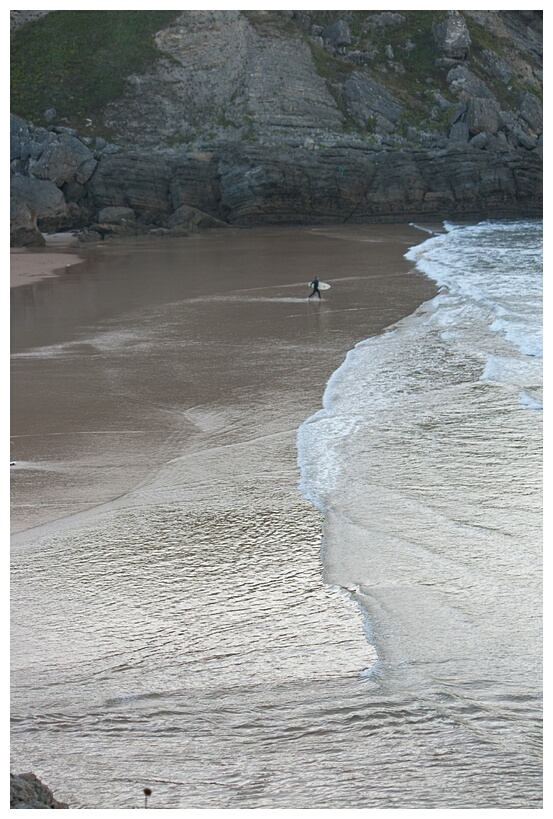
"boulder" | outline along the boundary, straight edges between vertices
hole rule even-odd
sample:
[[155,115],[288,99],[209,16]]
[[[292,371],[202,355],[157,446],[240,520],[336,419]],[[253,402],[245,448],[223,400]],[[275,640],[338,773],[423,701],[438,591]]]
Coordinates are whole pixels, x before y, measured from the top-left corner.
[[11,178],[11,197],[13,201],[26,204],[36,220],[36,224],[41,231],[52,232],[69,227],[69,215],[66,201],[61,190],[51,181],[37,179],[34,177],[15,174]]
[[351,31],[349,25],[345,20],[339,19],[328,26],[322,31],[321,36],[324,40],[328,40],[333,47],[338,48],[345,46],[350,45],[352,41]]
[[46,245],[44,237],[37,227],[36,220],[36,216],[25,202],[17,199],[12,198],[10,204],[10,245],[13,247],[34,247]]
[[432,32],[436,43],[442,55],[449,59],[464,60],[467,58],[471,43],[469,32],[464,17],[457,11],[449,11],[445,20],[439,22],[435,22],[432,28]]
[[453,124],[449,133],[449,138],[452,142],[457,143],[468,143],[470,137],[469,130],[467,123],[463,120],[459,120]]
[[466,99],[471,96],[492,99],[496,99],[491,90],[472,72],[465,66],[457,66],[449,71],[446,78],[452,92],[456,93]]
[[467,109],[466,120],[470,134],[474,135],[484,131],[486,131],[492,134],[496,134],[500,125],[500,106],[499,102],[485,98],[474,97],[469,99]]
[[488,143],[489,134],[485,131],[480,131],[468,141],[471,147],[477,149],[482,150],[486,148]]
[[68,809],[68,804],[58,801],[53,795],[52,791],[40,781],[33,772],[16,775],[10,774],[10,809]]
[[525,92],[520,95],[518,113],[519,117],[524,120],[533,132],[537,135],[541,134],[543,130],[543,111],[541,102],[533,93]]
[[97,163],[91,151],[77,138],[68,134],[61,134],[56,141],[47,145],[37,159],[31,160],[29,170],[35,177],[51,181],[59,187],[74,179],[82,184],[91,177]]

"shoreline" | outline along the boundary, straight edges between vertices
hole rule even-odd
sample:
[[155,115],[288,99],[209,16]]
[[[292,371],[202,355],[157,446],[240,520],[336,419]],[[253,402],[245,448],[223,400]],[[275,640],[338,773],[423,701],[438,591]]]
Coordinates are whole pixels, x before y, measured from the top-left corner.
[[[151,248],[160,253],[160,264],[177,270],[163,295],[163,301],[188,300],[192,294],[218,300],[224,290],[237,294],[246,292],[242,287],[254,287],[242,308],[252,315],[263,315],[264,326],[273,339],[267,350],[267,375],[240,376],[255,393],[273,387],[277,348],[294,340],[296,348],[305,347],[305,353],[295,353],[296,362],[279,352],[278,379],[284,391],[303,407],[294,417],[294,429],[319,408],[327,381],[353,346],[407,316],[436,291],[428,277],[408,273],[412,265],[403,257],[410,245],[418,244],[432,227],[406,224],[400,225],[256,229],[196,235],[171,242],[152,242]],[[99,469],[92,456],[95,491],[84,502],[78,493],[79,478],[75,478],[75,491],[60,495],[61,508],[54,514],[48,513],[49,501],[42,509],[29,499],[19,510],[19,484],[17,480],[12,510],[15,533],[91,510],[131,490],[135,479],[140,482],[157,470],[164,459],[162,440],[151,442],[140,415],[118,433],[113,424],[109,393],[99,387],[93,401],[101,410],[83,409],[81,394],[88,393],[89,384],[82,382],[87,356],[67,359],[73,381],[72,395],[60,402],[52,392],[49,357],[43,358],[33,377],[35,386],[24,399],[21,389],[14,392],[13,458],[20,469],[33,474],[32,498],[44,491],[53,503],[62,486],[61,467],[67,456],[79,475],[89,457],[85,441],[95,442],[95,449],[112,462],[115,453],[111,444],[103,443],[117,438],[120,450],[111,470]],[[126,303],[139,274],[146,289],[151,285],[150,274],[139,273],[132,259],[148,265],[148,257],[130,243],[111,245],[109,256],[103,254],[93,278],[95,288],[115,287],[121,305]],[[67,290],[61,280],[60,259],[75,264],[84,260],[65,251],[69,248],[68,235],[56,238],[61,251],[16,253],[12,258],[22,261],[21,270],[34,258],[42,265],[37,278],[58,279],[55,287],[68,320],[66,330],[71,334],[79,313],[87,311],[86,303],[77,294],[80,288]],[[323,278],[343,285],[316,305],[300,297],[293,308],[298,283],[308,279],[316,269]],[[263,253],[266,242],[275,249],[266,285],[259,290],[259,262],[248,254],[245,272],[239,254],[252,243]],[[198,406],[212,400],[215,389],[217,404],[220,400],[219,387],[195,376],[189,387]],[[213,365],[212,353],[199,346],[188,364],[200,372]],[[296,268],[284,273],[278,257],[283,237],[288,235],[292,244],[286,251]],[[32,416],[37,390],[42,393],[52,421]],[[222,251],[236,258],[222,282],[217,274]],[[199,341],[213,321],[214,307],[209,307],[197,332]],[[16,355],[28,344],[19,333],[15,324],[12,350]],[[232,358],[220,368],[219,377],[226,383],[236,360]],[[59,341],[58,334],[37,334],[42,348]],[[306,270],[303,255],[306,240],[314,257]],[[229,339],[231,346],[244,342],[239,326]],[[367,267],[363,276],[342,277],[347,269],[352,273]],[[182,279],[182,261],[190,265],[189,279]],[[349,238],[347,257],[342,255],[344,232]],[[70,418],[77,432],[69,433],[63,418]],[[216,309],[234,312],[233,301]],[[315,354],[319,363],[315,369],[307,362]],[[109,281],[114,264],[118,274],[111,285]],[[50,301],[45,314],[58,311]],[[208,265],[207,280],[200,270],[204,263]],[[52,423],[57,431],[54,438],[47,431]],[[44,474],[39,464],[48,461],[48,470]],[[172,393],[173,384],[166,384],[166,396]],[[118,475],[109,491],[111,473]],[[24,498],[30,490],[21,483]],[[304,304],[310,308],[302,319]],[[216,359],[228,357],[223,350]],[[60,325],[57,316],[51,327]],[[122,265],[130,267],[123,276]],[[316,249],[322,242],[325,252]],[[142,383],[132,390],[142,391]],[[330,321],[330,336],[325,328]],[[41,261],[46,258],[50,269]]]
[[[95,254],[82,277],[48,281],[48,299],[28,299],[29,292],[12,291],[14,310],[13,443],[12,562],[19,581],[14,595],[12,713],[53,713],[62,711],[71,685],[76,730],[55,733],[56,754],[43,756],[57,726],[16,722],[12,738],[12,770],[31,770],[73,809],[98,807],[98,783],[103,782],[112,807],[134,807],[116,754],[115,766],[101,716],[97,731],[89,732],[92,703],[107,703],[108,720],[118,713],[126,749],[124,765],[135,793],[142,787],[143,739],[135,721],[127,722],[118,691],[160,691],[155,668],[164,668],[164,680],[184,673],[207,695],[194,698],[193,724],[200,724],[223,677],[233,687],[273,679],[276,691],[304,691],[306,707],[320,687],[339,677],[355,698],[360,672],[373,662],[373,651],[362,630],[359,611],[325,589],[320,573],[321,515],[298,489],[297,427],[320,408],[325,385],[353,345],[411,314],[436,291],[427,278],[414,273],[404,253],[424,236],[413,226],[341,227],[241,230],[131,246],[112,245],[109,254]],[[129,621],[112,657],[121,674],[100,678],[92,700],[86,672],[103,662],[104,640],[113,641],[113,627],[104,612],[119,612],[123,620],[135,595],[153,616]],[[225,807],[234,784],[224,776],[218,795],[203,787],[156,785],[158,805]],[[227,592],[245,587],[253,622],[273,625],[276,662],[265,651],[252,651],[251,627],[240,625],[245,599]],[[154,717],[153,751],[159,759],[163,782],[177,781],[171,733],[162,718]],[[234,745],[235,733],[224,728],[216,746],[205,740],[207,780],[214,778],[218,758]],[[215,620],[225,622],[231,612],[233,655],[221,654],[218,637],[204,643]],[[152,645],[151,661],[138,679],[128,654],[136,644]],[[308,282],[314,273],[333,284],[329,297],[308,301]],[[83,606],[75,592],[84,583],[98,593],[85,600],[88,640],[82,640]],[[181,708],[181,693],[159,694],[162,713]],[[158,623],[183,621],[186,627],[157,640]],[[255,698],[245,706],[244,719],[266,706]],[[139,713],[150,708],[148,697],[132,701]],[[53,660],[48,638],[61,629]],[[283,627],[294,650],[280,644]],[[254,794],[246,806],[262,807]],[[265,747],[262,727],[258,747]]]
[[46,245],[37,249],[22,247],[10,248],[10,288],[32,284],[43,279],[60,276],[70,267],[84,262],[84,257],[72,251],[77,245],[71,232],[45,235]]

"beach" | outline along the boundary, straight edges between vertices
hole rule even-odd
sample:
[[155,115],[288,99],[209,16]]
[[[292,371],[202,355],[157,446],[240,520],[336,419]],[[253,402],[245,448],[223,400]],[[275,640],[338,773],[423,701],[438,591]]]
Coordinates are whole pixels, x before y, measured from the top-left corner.
[[77,242],[71,233],[60,233],[46,236],[46,247],[32,250],[27,248],[11,248],[10,257],[10,287],[16,287],[31,284],[44,278],[56,275],[61,275],[61,271],[81,262],[82,258],[76,251]]
[[[222,683],[262,688],[344,677],[357,687],[358,673],[375,658],[364,638],[360,615],[322,584],[320,562],[321,516],[298,492],[296,429],[319,406],[326,381],[355,342],[388,326],[433,293],[433,287],[402,258],[421,233],[410,226],[217,231],[181,240],[117,244],[83,252],[84,260],[61,275],[12,289],[12,509],[14,592],[12,600],[13,701],[16,729],[12,738],[12,770],[33,770],[70,806],[99,807],[97,786],[107,775],[117,806],[132,806],[136,790],[160,765],[144,766],[144,740],[124,739],[136,786],[114,784],[113,761],[120,755],[100,725],[94,737],[55,730],[26,731],[26,715],[62,710],[72,722],[83,707],[111,711],[148,702],[144,686],[163,692],[181,686],[213,696]],[[131,663],[121,675],[115,655],[142,643],[163,646],[172,630],[172,663],[161,652],[155,682]],[[156,785],[162,805],[190,804],[190,788],[173,785],[165,770],[166,785]],[[173,767],[172,734],[162,729],[146,742]],[[315,274],[333,285],[321,301],[307,301],[308,283]],[[198,804],[222,804],[208,785],[197,794]],[[56,706],[60,679],[80,678]],[[240,622],[244,605],[254,621],[233,634],[229,623]],[[36,251],[13,256],[14,263],[49,254]],[[189,760],[188,779],[197,776],[194,758]],[[221,654],[225,632],[232,646]],[[147,610],[146,622],[131,613]]]
[[[332,226],[215,230],[181,239],[141,239],[54,251],[57,272],[12,291],[12,771],[32,771],[72,808],[137,808],[145,786],[153,789],[148,808],[518,808],[539,806],[539,684],[536,676],[534,534],[518,508],[514,537],[504,530],[512,512],[498,512],[496,474],[470,495],[456,493],[459,472],[470,483],[472,464],[455,444],[461,409],[478,466],[488,455],[485,436],[498,430],[489,397],[497,388],[479,384],[479,357],[443,351],[456,326],[434,329],[436,284],[404,256],[432,233],[410,225]],[[527,655],[505,671],[507,638],[488,604],[498,589],[504,610],[516,601],[512,618]],[[501,480],[510,481],[516,402],[509,393],[500,406],[508,443],[494,439]],[[518,442],[526,457],[516,462],[529,520],[536,518],[534,450]],[[491,577],[485,551],[509,543],[497,573]],[[332,286],[320,299],[307,299],[314,274]],[[523,425],[538,440],[536,412]],[[432,437],[444,422],[447,437]]]
[[[291,481],[286,491],[295,496],[294,429],[318,406],[326,381],[353,344],[410,313],[433,289],[422,277],[410,275],[410,266],[401,256],[422,234],[413,227],[350,228],[345,241],[331,230],[218,231],[181,241],[119,244],[88,251],[85,260],[74,266],[75,254],[29,251],[12,257],[19,276],[35,276],[62,263],[62,277],[45,279],[31,288],[15,288],[11,346],[14,353],[12,456],[20,468],[14,475],[13,526],[18,530],[108,502],[147,477],[197,437],[203,411],[221,419],[220,435],[231,441],[238,424],[224,420],[229,413],[240,418],[239,435],[264,440],[288,432],[287,468]],[[117,314],[143,313],[147,328],[159,336],[150,344],[117,326]],[[307,302],[308,282],[317,272],[322,280],[331,279],[335,288],[319,303]],[[187,333],[180,337],[181,303],[186,315]],[[98,322],[98,338],[86,338],[91,322]],[[17,357],[30,342],[35,352]],[[235,493],[235,478],[225,490]]]

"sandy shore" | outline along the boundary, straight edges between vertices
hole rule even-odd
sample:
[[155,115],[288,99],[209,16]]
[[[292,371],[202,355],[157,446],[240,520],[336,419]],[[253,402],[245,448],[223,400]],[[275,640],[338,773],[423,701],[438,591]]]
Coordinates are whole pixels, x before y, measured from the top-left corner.
[[10,259],[10,287],[14,287],[31,284],[39,280],[53,276],[60,275],[68,268],[83,261],[82,257],[71,251],[77,246],[75,240],[71,232],[46,235],[46,245],[42,248],[11,248]]
[[[160,781],[154,785],[158,806],[227,807],[234,784],[220,768],[220,760],[236,756],[236,704],[245,725],[251,712],[265,714],[268,691],[283,700],[275,709],[286,714],[303,690],[299,721],[318,699],[335,704],[335,690],[286,685],[298,675],[347,682],[371,660],[353,609],[347,633],[342,599],[329,599],[319,580],[320,514],[298,491],[297,427],[320,408],[326,382],[356,342],[382,331],[433,295],[436,289],[403,258],[407,248],[427,238],[423,232],[401,225],[215,231],[177,240],[147,240],[103,246],[67,277],[59,276],[12,290],[12,561],[17,582],[13,602],[13,715],[12,758],[13,770],[32,770],[71,808],[130,807],[154,769],[140,761],[153,754]],[[220,705],[213,686],[229,685],[232,716],[201,749],[201,771],[187,770],[184,784],[181,759],[194,757],[188,732],[174,733],[155,723],[150,696],[126,699],[126,692],[156,692],[156,713],[184,712],[194,703],[193,724],[204,728]],[[271,722],[271,736],[248,737],[245,753],[256,758],[275,742]],[[332,285],[320,301],[308,300],[309,282],[315,274]],[[129,701],[133,719],[121,718],[116,748],[111,719]],[[41,715],[65,714],[71,708],[69,731]],[[312,783],[309,777],[305,798],[286,785],[299,805],[311,806]],[[255,771],[251,799],[241,807],[259,806]],[[262,770],[275,767],[273,756],[261,760]],[[145,667],[127,652],[148,657]],[[222,779],[215,794],[209,781]]]
[[[204,455],[193,478],[191,462],[186,478],[168,478],[167,492],[182,484],[198,503],[203,491],[229,499],[237,494],[237,473],[247,481],[258,466],[241,462],[249,441],[258,434],[266,457],[268,436],[286,432],[286,453],[275,457],[277,467],[289,475],[286,491],[296,495],[295,428],[320,406],[326,381],[355,343],[381,331],[412,311],[435,291],[431,283],[411,272],[411,264],[402,257],[408,248],[427,237],[422,231],[402,225],[335,228],[214,231],[182,240],[122,243],[89,257],[68,288],[63,277],[50,278],[31,295],[24,287],[12,290],[12,459],[18,462],[12,473],[12,525],[17,531],[100,505],[122,495],[161,466],[191,450],[217,452],[221,438],[236,447],[225,471],[218,453],[213,464]],[[17,253],[11,258],[36,263],[36,276],[52,270],[79,261],[78,255],[50,249]],[[315,273],[333,285],[321,301],[307,300],[309,282]]]

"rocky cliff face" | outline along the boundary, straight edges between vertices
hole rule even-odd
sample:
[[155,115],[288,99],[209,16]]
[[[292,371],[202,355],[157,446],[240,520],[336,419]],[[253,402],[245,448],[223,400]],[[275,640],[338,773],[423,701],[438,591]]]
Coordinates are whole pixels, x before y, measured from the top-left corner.
[[[44,232],[79,228],[82,238],[98,238],[136,233],[182,233],[213,225],[385,221],[413,219],[476,218],[541,214],[542,144],[541,70],[542,52],[541,12],[298,12],[185,11],[154,34],[159,56],[144,72],[127,77],[122,95],[112,100],[79,132],[70,121],[56,123],[56,110],[45,107],[44,122],[29,123],[22,115],[11,117],[12,244],[40,244]],[[12,26],[40,26],[20,12],[12,12]]]

